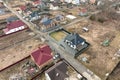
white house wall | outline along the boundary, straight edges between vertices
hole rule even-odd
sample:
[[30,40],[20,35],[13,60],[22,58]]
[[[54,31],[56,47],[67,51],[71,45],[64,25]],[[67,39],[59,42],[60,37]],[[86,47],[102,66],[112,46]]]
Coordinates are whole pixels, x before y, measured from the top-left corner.
[[5,34],[9,34],[14,32],[18,32],[17,31],[25,29],[25,27],[23,26],[20,27],[12,29],[5,33]]
[[73,0],[65,0],[65,2],[70,3],[72,3]]
[[45,75],[46,80],[51,80],[48,74],[46,72]]

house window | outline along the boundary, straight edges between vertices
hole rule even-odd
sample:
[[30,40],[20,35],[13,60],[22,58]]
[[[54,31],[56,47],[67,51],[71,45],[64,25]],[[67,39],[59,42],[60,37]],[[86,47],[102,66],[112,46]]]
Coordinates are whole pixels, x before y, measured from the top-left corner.
[[85,43],[86,42],[82,42],[81,45],[84,45]]
[[21,26],[20,28],[19,26],[19,30],[22,30]]
[[15,31],[19,31],[19,28],[15,28]]
[[73,48],[76,49],[76,45],[75,44]]
[[71,48],[74,48],[74,45],[70,45]]
[[74,49],[76,49],[76,45],[71,45],[70,47]]
[[56,76],[59,76],[59,73],[56,73]]
[[21,25],[21,29],[24,29],[26,27],[22,26]]
[[72,44],[69,42],[66,43],[70,46]]
[[65,40],[66,43],[70,46],[71,45],[70,42],[71,41]]
[[15,32],[15,29],[11,29],[10,32],[11,33]]
[[67,43],[70,41],[66,40],[64,41]]
[[9,31],[7,32],[6,33],[6,34],[10,34],[12,32]]

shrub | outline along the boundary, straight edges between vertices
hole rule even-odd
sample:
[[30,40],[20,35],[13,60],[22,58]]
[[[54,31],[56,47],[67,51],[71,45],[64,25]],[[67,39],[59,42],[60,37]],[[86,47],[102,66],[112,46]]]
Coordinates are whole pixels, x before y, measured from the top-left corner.
[[103,18],[98,18],[98,22],[103,23],[105,22],[105,19]]
[[97,20],[96,19],[96,16],[95,15],[91,15],[89,19],[93,21]]

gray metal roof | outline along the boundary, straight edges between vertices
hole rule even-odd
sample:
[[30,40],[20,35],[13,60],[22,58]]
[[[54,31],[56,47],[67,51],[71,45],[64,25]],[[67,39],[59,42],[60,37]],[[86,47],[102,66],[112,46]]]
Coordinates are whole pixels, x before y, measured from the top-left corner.
[[78,45],[82,43],[83,42],[85,42],[85,39],[81,38],[83,37],[80,37],[78,33],[73,33],[68,35],[67,35],[65,39],[66,40],[71,41],[73,45]]

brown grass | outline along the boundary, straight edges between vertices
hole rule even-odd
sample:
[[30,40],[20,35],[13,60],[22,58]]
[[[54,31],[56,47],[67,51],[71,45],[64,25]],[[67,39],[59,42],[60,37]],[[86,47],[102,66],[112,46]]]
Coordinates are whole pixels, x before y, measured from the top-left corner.
[[55,39],[55,40],[59,41],[64,38],[66,37],[64,36],[68,35],[63,31],[56,31],[58,32],[54,32],[49,35]]
[[[90,32],[82,32],[81,30],[82,28],[83,27],[78,25],[76,31],[77,29],[76,33],[77,31],[80,35],[81,36],[87,40],[91,45],[87,51],[79,56],[78,59],[81,63],[81,58],[83,57],[87,57],[89,61],[89,63],[83,63],[83,64],[95,73],[103,79],[101,80],[104,80],[106,78],[105,75],[106,73],[110,73],[113,69],[118,61],[119,60],[114,60],[112,59],[114,55],[120,47],[120,32],[114,27],[116,24],[112,22],[107,22],[106,24],[102,24],[97,22],[92,22],[88,20],[89,26],[88,25],[89,31]],[[116,36],[111,40],[110,44],[111,45],[107,47],[103,47],[101,44],[104,40],[109,39],[111,39],[112,36]],[[74,26],[70,26],[66,29],[70,30],[71,28],[71,30],[76,26],[73,25],[76,25],[78,24],[74,24],[72,25]],[[79,22],[80,25],[83,22]]]

